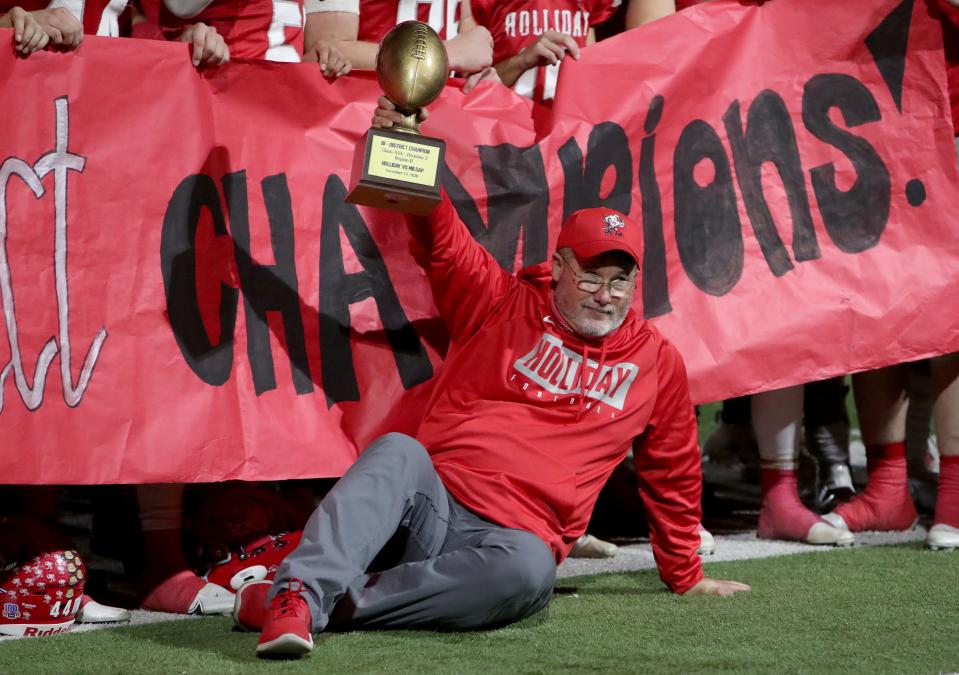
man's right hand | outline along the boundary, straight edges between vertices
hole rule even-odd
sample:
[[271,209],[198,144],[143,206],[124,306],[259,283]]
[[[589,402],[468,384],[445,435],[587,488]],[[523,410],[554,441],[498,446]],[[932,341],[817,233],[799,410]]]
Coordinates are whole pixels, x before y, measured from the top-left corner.
[[449,60],[450,69],[462,75],[466,75],[480,71],[492,65],[493,59],[493,39],[488,29],[481,26],[477,26],[461,33],[444,43],[446,47]]
[[[404,118],[403,114],[396,110],[396,106],[388,99],[384,96],[380,96],[377,101],[377,107],[374,112],[372,120],[372,127],[377,128],[390,128],[401,122]],[[428,111],[424,108],[418,112],[417,119],[417,127],[428,118]]]
[[67,10],[63,8],[56,8],[36,11],[30,13],[49,38],[49,44],[54,46],[61,50],[68,51],[75,49],[81,44],[83,37],[83,28],[80,22]]

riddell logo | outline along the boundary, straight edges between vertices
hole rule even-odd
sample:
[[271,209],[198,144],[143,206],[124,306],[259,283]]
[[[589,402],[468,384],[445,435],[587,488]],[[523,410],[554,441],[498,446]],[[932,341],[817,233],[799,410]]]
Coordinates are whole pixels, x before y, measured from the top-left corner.
[[47,636],[67,632],[69,631],[70,627],[69,625],[65,626],[58,626],[45,630],[41,630],[36,627],[31,626],[26,628],[23,635],[26,637],[41,636]]
[[[528,378],[548,392],[559,395],[578,395],[580,391],[579,373],[582,367],[582,356],[566,348],[558,337],[547,333],[543,335],[530,352],[516,361],[513,365],[514,369]],[[628,361],[605,366],[600,370],[597,361],[587,360],[583,375],[586,385],[585,396],[601,402],[622,411],[631,385],[635,380],[640,367]]]

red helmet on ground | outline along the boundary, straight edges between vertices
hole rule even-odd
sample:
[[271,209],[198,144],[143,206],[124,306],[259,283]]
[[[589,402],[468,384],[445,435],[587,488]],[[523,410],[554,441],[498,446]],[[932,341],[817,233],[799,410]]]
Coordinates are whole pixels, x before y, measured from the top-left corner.
[[254,580],[273,579],[280,563],[300,542],[302,531],[289,533],[271,534],[258,539],[245,546],[237,547],[226,554],[224,558],[213,565],[203,576],[208,582],[216,584],[235,592],[246,582]]
[[66,550],[45,553],[35,557],[25,563],[0,571],[0,634],[18,636],[41,636],[57,634],[71,629],[81,605],[86,577],[86,571],[82,560],[75,550]]

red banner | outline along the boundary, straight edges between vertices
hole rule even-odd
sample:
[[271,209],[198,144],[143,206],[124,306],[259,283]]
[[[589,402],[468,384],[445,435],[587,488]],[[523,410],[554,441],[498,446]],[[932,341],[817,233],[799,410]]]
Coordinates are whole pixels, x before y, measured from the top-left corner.
[[[89,38],[76,54],[40,53],[23,60],[0,52],[0,120],[0,289],[5,322],[0,347],[0,481],[14,483],[184,482],[339,475],[371,439],[389,430],[414,432],[447,341],[422,272],[413,262],[401,217],[343,203],[353,149],[367,128],[378,89],[372,78],[358,75],[327,83],[314,65],[239,62],[197,73],[181,45]],[[467,95],[451,85],[432,108],[427,132],[449,141],[444,183],[473,235],[508,269],[547,260],[565,213],[602,203],[629,213],[643,224],[646,243],[637,307],[677,344],[687,360],[694,399],[707,401],[959,349],[959,321],[950,290],[959,274],[959,244],[951,228],[959,181],[945,95],[941,31],[923,2],[866,0],[811,5],[800,0],[777,0],[758,6],[719,0],[590,47],[579,62],[565,62],[553,110],[542,109],[490,83]]]

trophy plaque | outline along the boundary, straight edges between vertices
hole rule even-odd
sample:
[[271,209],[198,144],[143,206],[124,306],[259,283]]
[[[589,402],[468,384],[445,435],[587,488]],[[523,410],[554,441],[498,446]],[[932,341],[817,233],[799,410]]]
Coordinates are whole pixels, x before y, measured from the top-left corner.
[[357,148],[354,157],[350,190],[345,200],[352,203],[423,215],[430,213],[440,201],[440,172],[445,152],[445,141],[421,135],[416,127],[418,111],[437,98],[445,85],[449,74],[447,53],[441,39],[429,25],[416,21],[406,21],[393,28],[381,42],[376,58],[376,73],[384,94],[405,118],[391,129],[371,128]]

